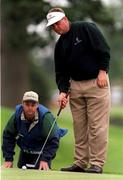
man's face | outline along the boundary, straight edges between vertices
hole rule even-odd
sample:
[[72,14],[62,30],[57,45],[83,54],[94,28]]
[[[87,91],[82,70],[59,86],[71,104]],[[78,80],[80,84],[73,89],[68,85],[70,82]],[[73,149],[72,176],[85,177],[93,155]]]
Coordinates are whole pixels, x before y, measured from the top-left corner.
[[67,17],[64,17],[64,18],[57,22],[52,25],[51,26],[51,27],[56,33],[60,35],[64,34],[68,32],[70,28],[70,25],[68,20]]
[[31,101],[24,101],[23,103],[23,107],[24,113],[27,119],[33,119],[37,110],[38,104],[37,102]]

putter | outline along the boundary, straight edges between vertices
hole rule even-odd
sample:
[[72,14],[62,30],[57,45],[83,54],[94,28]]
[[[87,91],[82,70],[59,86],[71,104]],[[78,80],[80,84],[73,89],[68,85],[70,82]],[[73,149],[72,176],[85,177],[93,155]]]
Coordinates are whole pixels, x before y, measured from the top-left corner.
[[[35,164],[26,164],[26,167],[29,168],[33,168],[31,169],[35,168],[41,155],[43,152],[45,146],[52,131],[54,126],[57,121],[62,110],[62,108],[61,106],[54,121],[50,129],[48,134],[42,147],[40,152],[39,153],[39,154],[36,160]],[[66,98],[67,98],[70,92],[69,90],[67,94],[66,93]]]

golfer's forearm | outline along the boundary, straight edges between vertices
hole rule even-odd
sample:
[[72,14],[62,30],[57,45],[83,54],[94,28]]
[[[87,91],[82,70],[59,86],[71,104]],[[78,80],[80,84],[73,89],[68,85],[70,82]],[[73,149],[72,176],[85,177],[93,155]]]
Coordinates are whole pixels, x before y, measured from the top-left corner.
[[14,125],[14,119],[15,115],[12,115],[5,128],[3,134],[3,142],[2,146],[3,156],[5,159],[5,161],[13,161],[13,155],[15,154],[14,151],[16,139],[15,140],[16,135],[16,131]]
[[67,75],[63,75],[60,73],[56,73],[56,81],[58,88],[60,92],[64,92],[67,93],[69,89],[70,85],[70,81],[69,83],[70,78],[69,75],[65,74]]
[[15,153],[14,152],[15,143],[14,146],[12,143],[11,145],[11,141],[10,143],[7,139],[3,144],[2,146],[3,156],[5,160],[5,161],[9,161],[12,162],[13,161],[13,157]]
[[3,137],[3,140],[4,138],[2,146],[3,156],[6,162],[7,161],[11,161],[12,162],[13,161],[13,157],[15,153],[14,151],[15,145],[15,139],[14,138],[7,135],[5,131]]
[[11,157],[7,157],[3,158],[5,159],[5,162],[13,162],[13,156]]
[[13,155],[16,153],[14,153],[15,143],[15,139],[5,134],[7,133],[5,131],[3,137],[4,138],[2,148],[3,154],[3,158],[4,156],[5,161],[11,161],[12,163],[13,159]]
[[[110,57],[107,53],[107,57],[106,57],[102,59],[102,55],[100,59],[100,68],[99,66],[100,70],[103,70],[107,72],[109,71],[109,63]],[[106,56],[106,55],[105,54],[105,56]]]
[[56,81],[58,88],[60,92],[67,92],[69,88],[70,84],[69,85],[70,76],[68,70],[69,72],[69,70],[66,64],[67,60],[65,56],[67,56],[64,53],[62,46],[59,41],[57,44],[56,44],[54,57],[55,61],[55,69]]

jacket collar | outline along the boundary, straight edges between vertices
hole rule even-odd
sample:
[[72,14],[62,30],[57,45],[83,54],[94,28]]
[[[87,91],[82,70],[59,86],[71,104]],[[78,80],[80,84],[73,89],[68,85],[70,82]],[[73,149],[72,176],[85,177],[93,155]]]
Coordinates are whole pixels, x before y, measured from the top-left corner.
[[[21,116],[21,120],[27,120],[24,115],[24,112],[22,110]],[[38,119],[38,111],[36,111],[34,121],[38,121],[39,117]]]

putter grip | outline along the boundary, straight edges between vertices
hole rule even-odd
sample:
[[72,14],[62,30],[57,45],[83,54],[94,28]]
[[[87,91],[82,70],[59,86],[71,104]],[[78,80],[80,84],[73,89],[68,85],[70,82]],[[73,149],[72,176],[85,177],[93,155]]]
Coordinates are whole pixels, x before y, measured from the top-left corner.
[[[60,107],[59,112],[58,110],[57,116],[59,116],[62,110],[62,107]],[[68,91],[65,97],[67,98],[69,96],[70,92],[71,91]]]

